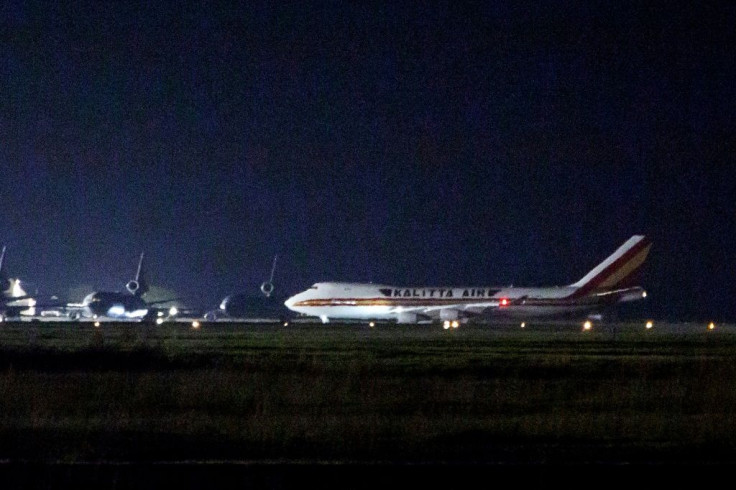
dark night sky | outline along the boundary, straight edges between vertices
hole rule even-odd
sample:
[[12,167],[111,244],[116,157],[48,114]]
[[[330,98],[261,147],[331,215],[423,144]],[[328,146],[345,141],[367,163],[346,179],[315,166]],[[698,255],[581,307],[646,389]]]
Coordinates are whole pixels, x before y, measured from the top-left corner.
[[736,8],[729,3],[625,2],[383,2],[241,2],[24,2],[0,6],[0,241],[9,245],[8,270],[43,292],[69,296],[98,288],[120,289],[133,274],[139,252],[146,251],[149,282],[187,296],[193,306],[214,307],[225,294],[257,287],[269,273],[273,254],[280,254],[275,283],[285,292],[295,292],[319,280],[375,281],[403,285],[556,285],[575,281],[633,234],[646,233],[655,241],[643,278],[652,310],[669,319],[709,318],[736,321],[734,277],[736,109]]

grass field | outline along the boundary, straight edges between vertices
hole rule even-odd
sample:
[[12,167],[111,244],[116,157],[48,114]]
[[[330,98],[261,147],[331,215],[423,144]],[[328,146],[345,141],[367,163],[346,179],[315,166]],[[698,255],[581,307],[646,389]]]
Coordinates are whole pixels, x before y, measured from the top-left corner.
[[40,324],[0,325],[0,459],[7,461],[74,462],[144,462],[215,461],[465,463],[495,464],[558,463],[736,463],[736,330],[726,325],[709,332],[704,325],[658,325],[649,331],[634,323],[584,332],[576,325],[468,327],[446,331],[434,326],[281,325],[205,324],[197,331],[186,324],[142,325]]

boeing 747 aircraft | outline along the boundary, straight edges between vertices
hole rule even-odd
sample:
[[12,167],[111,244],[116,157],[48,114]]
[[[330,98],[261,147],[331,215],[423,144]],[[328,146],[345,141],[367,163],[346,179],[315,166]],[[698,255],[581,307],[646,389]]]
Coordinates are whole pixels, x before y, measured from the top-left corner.
[[646,298],[646,291],[637,284],[639,272],[651,248],[651,241],[642,235],[634,235],[606,259],[578,281],[566,286],[546,287],[402,287],[361,283],[321,282],[286,300],[285,305],[295,312],[317,317],[325,324],[332,319],[373,320],[391,320],[401,323],[416,323],[423,320],[457,321],[495,313],[527,319],[571,315],[590,315],[616,304]]

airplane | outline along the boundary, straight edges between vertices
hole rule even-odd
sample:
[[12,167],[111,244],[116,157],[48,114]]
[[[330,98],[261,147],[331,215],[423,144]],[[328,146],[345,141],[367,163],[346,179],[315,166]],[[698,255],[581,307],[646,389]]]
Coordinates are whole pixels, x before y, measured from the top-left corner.
[[7,246],[3,246],[0,256],[0,321],[4,321],[10,318],[16,318],[22,315],[30,315],[34,313],[33,309],[36,303],[35,298],[27,293],[21,285],[20,279],[14,278],[9,278],[3,271],[4,260]]
[[127,292],[96,291],[89,294],[83,299],[82,303],[69,303],[62,306],[62,310],[73,320],[78,320],[84,318],[101,319],[101,318],[124,321],[129,320],[143,321],[152,319],[158,311],[154,306],[159,304],[173,302],[176,298],[152,302],[146,302],[143,298],[149,288],[144,276],[143,261],[145,254],[141,253],[135,278],[126,283],[125,287]]
[[589,315],[617,304],[643,299],[648,293],[640,286],[636,285],[640,270],[653,244],[645,235],[634,235],[607,258],[579,280],[567,286],[538,287],[399,287],[388,285],[340,282],[320,282],[286,300],[285,305],[290,309],[304,315],[318,317],[325,324],[332,319],[351,320],[387,320],[410,324],[425,321],[457,322],[485,316],[499,315],[522,318],[539,318],[564,316]]
[[285,307],[284,302],[288,297],[277,293],[273,281],[278,254],[273,260],[270,278],[262,283],[260,287],[261,296],[255,295],[251,292],[240,292],[226,296],[221,302],[218,309],[209,311],[204,316],[204,320],[213,321],[228,319],[233,320],[276,320],[285,323],[295,315],[292,311]]

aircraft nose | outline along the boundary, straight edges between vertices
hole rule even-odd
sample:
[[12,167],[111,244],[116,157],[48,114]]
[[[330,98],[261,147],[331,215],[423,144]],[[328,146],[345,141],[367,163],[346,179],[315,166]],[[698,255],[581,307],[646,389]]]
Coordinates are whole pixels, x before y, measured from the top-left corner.
[[296,302],[296,296],[290,296],[284,303],[284,304],[287,308],[291,309]]

